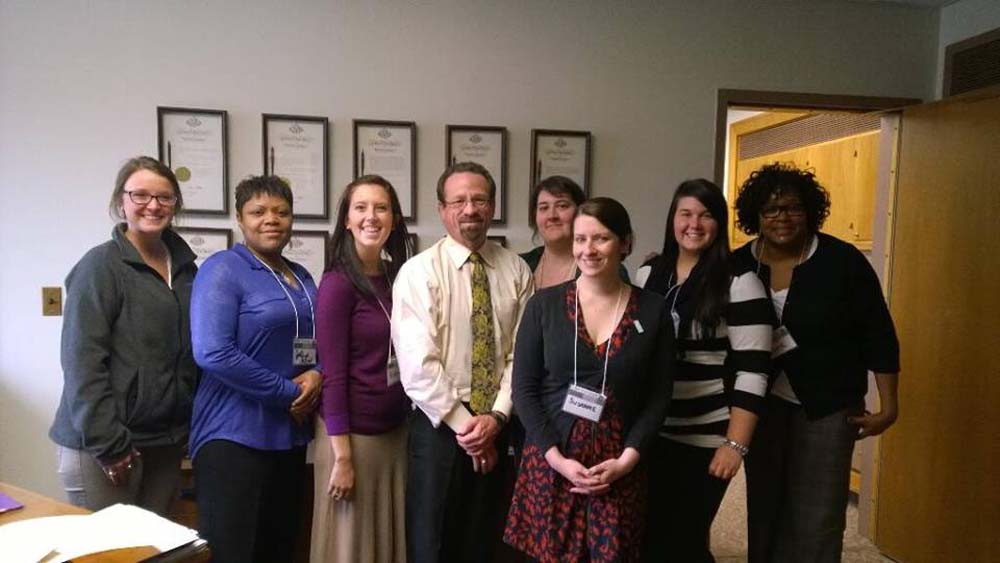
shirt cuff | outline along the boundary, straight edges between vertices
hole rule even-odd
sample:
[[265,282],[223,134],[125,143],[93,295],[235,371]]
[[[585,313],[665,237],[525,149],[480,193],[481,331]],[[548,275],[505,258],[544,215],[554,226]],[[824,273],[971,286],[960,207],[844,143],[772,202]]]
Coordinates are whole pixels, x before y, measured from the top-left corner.
[[457,402],[451,411],[442,418],[443,422],[456,433],[458,433],[464,429],[466,424],[472,417],[472,415],[461,402]]
[[492,411],[499,411],[509,418],[512,411],[513,403],[509,394],[498,394],[493,405]]

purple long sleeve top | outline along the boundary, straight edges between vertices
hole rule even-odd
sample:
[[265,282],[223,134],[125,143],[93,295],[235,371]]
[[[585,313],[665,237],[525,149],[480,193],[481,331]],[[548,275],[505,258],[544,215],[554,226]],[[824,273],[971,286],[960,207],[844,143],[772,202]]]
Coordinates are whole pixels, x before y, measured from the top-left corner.
[[390,324],[386,313],[391,313],[391,289],[384,276],[373,276],[369,278],[378,299],[367,298],[356,289],[346,275],[338,270],[323,274],[317,297],[317,343],[320,360],[324,367],[321,412],[329,435],[352,433],[367,435],[381,434],[393,430],[404,422],[408,408],[408,400],[400,384],[388,385],[386,366],[390,347]]

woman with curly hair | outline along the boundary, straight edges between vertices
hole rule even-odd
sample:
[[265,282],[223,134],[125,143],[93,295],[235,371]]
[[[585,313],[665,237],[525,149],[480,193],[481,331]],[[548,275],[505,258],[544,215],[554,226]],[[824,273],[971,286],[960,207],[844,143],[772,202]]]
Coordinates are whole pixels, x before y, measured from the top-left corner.
[[[747,458],[749,561],[840,561],[853,448],[855,440],[884,432],[897,418],[898,339],[877,277],[865,256],[852,245],[819,231],[829,213],[830,198],[813,173],[775,162],[752,173],[741,188],[736,203],[737,223],[745,233],[759,237],[733,253],[736,265],[753,269],[763,279],[780,322],[772,340],[776,373]],[[874,372],[881,405],[878,413],[870,414],[863,410],[869,371]]]

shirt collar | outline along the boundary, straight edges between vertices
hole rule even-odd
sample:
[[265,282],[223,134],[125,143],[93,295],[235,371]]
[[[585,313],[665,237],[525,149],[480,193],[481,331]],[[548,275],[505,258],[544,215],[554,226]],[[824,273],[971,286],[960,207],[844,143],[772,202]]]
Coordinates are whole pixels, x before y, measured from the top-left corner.
[[[455,241],[450,235],[445,237],[443,244],[444,250],[452,262],[453,266],[457,269],[461,269],[463,265],[467,262],[472,252],[469,248]],[[487,240],[477,251],[482,258],[485,265],[491,268],[495,267],[496,254],[498,246],[491,241]]]

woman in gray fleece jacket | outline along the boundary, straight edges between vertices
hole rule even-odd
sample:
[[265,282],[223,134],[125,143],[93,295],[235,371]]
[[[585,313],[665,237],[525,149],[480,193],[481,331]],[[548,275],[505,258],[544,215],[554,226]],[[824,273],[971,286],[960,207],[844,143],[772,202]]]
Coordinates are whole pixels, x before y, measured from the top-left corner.
[[112,239],[88,251],[66,278],[67,293],[61,345],[64,390],[49,436],[58,446],[58,472],[70,503],[96,510],[118,502],[135,504],[165,515],[179,479],[183,447],[187,440],[192,402],[198,371],[192,357],[189,322],[189,305],[196,257],[184,240],[169,228],[182,203],[178,182],[171,170],[148,156],[129,159],[119,171],[110,203],[112,214],[124,220],[112,230]]

